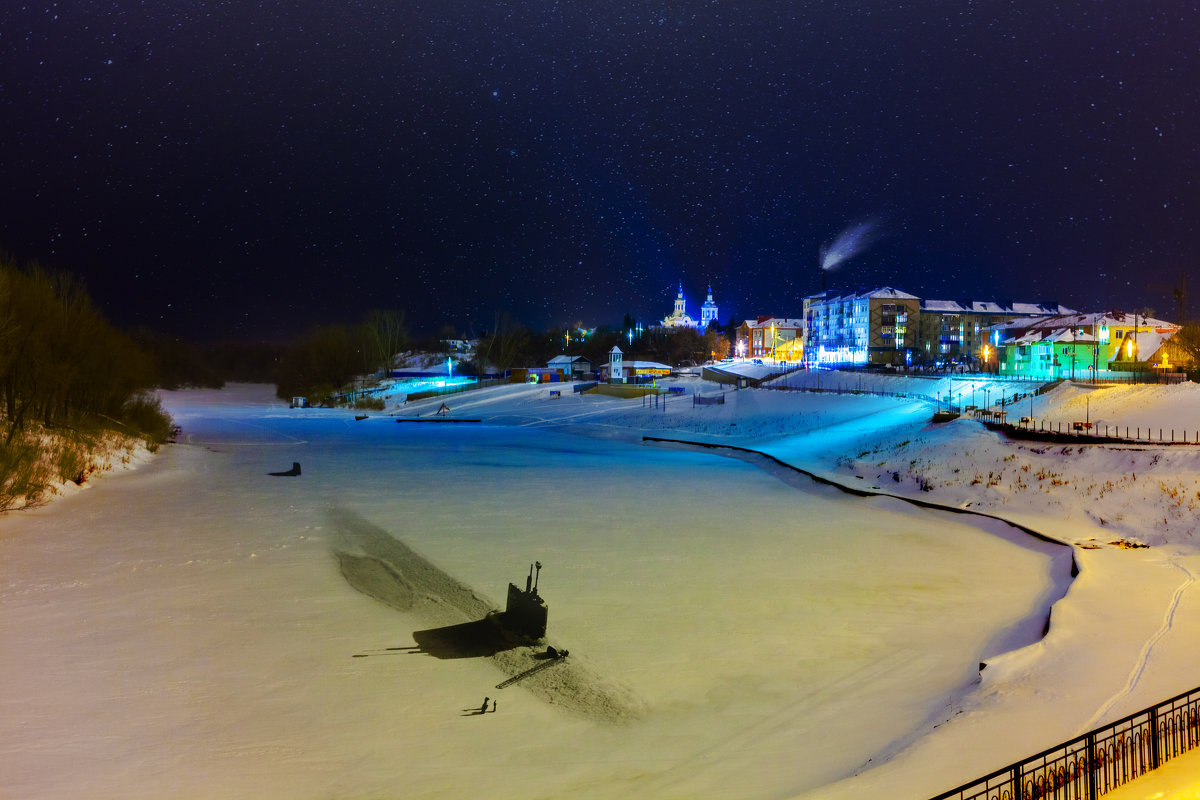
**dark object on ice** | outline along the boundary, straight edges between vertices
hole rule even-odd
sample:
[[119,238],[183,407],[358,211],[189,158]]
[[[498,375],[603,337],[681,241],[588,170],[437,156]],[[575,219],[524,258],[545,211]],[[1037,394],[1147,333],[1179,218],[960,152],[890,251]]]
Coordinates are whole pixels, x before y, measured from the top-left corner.
[[933,416],[932,421],[936,423],[942,423],[951,421],[958,418],[961,415],[957,412],[951,411],[937,411]]
[[369,415],[355,415],[354,419],[357,421],[361,421],[367,419]]
[[[505,633],[528,640],[536,640],[545,638],[548,618],[548,608],[538,593],[538,582],[541,566],[540,561],[531,566],[524,592],[514,584],[509,584],[506,609],[497,619]],[[536,565],[537,575],[533,574]]]
[[286,477],[301,476],[301,467],[299,462],[293,462],[292,468],[290,470],[281,472],[274,472],[268,474],[274,476]]
[[[540,574],[541,563],[532,564],[524,592],[510,582],[506,610],[489,612],[484,619],[413,632],[413,637],[422,652],[440,659],[487,657],[519,646],[537,643],[546,636],[548,608],[537,592],[537,578]],[[548,647],[546,653],[534,657],[540,660],[558,660],[566,656],[566,651]],[[538,576],[533,572],[536,566]]]
[[492,707],[491,711],[494,713],[496,712],[498,704],[496,700],[492,700]]
[[479,713],[486,713],[488,710],[488,706],[490,698],[489,697],[485,697],[480,709]]

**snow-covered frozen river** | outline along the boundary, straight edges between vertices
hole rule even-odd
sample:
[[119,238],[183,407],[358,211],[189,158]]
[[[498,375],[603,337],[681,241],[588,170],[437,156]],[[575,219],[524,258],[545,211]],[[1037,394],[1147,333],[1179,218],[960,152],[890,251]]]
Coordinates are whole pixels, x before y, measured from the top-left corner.
[[[5,797],[525,797],[788,796],[818,787],[888,754],[928,723],[953,714],[956,694],[973,682],[980,659],[1040,635],[1047,610],[1069,580],[1070,552],[1018,535],[1006,527],[779,479],[747,463],[717,456],[543,430],[463,424],[400,424],[385,416],[356,421],[347,412],[288,409],[267,398],[180,392],[165,398],[185,436],[147,466],[0,525],[0,643],[7,663],[0,691],[0,791]],[[590,670],[637,699],[638,718],[616,726],[565,711],[516,686],[497,691],[502,676],[487,659],[442,659],[406,651],[423,621],[360,593],[342,575],[334,552],[357,525],[399,539],[499,608],[509,581],[521,583],[535,558],[543,564],[539,586],[550,607],[550,636]],[[499,700],[497,714],[470,715],[485,695]],[[303,466],[300,477],[271,477],[295,462]]]

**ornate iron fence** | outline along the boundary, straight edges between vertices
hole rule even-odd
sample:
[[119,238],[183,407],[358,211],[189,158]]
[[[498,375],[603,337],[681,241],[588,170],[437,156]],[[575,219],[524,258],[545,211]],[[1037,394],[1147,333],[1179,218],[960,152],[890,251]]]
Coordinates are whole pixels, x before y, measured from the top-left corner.
[[1200,687],[1052,748],[958,788],[937,796],[931,800],[1094,800],[1152,770],[1169,760],[1200,745]]

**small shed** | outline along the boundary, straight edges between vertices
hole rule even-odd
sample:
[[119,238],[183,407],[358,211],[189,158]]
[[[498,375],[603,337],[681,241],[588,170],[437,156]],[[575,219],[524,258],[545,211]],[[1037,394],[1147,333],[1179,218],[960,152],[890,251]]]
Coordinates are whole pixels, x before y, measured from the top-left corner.
[[553,369],[558,369],[564,376],[579,377],[587,374],[592,371],[592,366],[590,360],[582,356],[572,356],[564,354],[555,357],[549,360],[547,367]]

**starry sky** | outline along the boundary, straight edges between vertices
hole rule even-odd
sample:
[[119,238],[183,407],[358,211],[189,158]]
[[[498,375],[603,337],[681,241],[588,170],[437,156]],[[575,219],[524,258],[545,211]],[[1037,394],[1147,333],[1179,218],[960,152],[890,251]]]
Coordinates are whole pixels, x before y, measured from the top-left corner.
[[[710,283],[723,321],[761,315],[800,316],[802,298],[822,288],[822,255],[838,264],[823,274],[831,290],[892,286],[932,299],[1055,301],[1083,310],[1150,308],[1174,320],[1172,289],[1185,273],[1200,299],[1200,2],[1138,3],[1127,0],[676,0],[512,0],[85,0],[33,3],[11,0],[0,8],[0,247],[15,258],[77,273],[112,321],[190,337],[286,337],[315,324],[359,321],[369,308],[404,309],[413,330],[481,332],[501,310],[538,329],[573,323],[618,325],[626,312],[646,322],[668,315],[679,283],[694,315]],[[851,256],[831,259],[834,242],[848,231]]]

